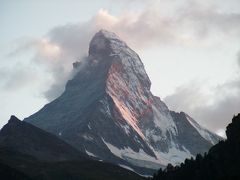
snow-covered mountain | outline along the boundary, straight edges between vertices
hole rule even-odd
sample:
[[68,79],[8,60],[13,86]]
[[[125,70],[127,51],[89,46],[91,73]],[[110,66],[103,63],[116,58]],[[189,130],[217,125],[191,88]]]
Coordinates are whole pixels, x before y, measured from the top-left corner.
[[201,127],[198,123],[185,113],[178,113],[170,111],[164,102],[160,98],[153,95],[150,90],[151,83],[142,63],[138,55],[131,49],[115,34],[101,29],[93,38],[90,43],[88,58],[84,61],[74,63],[74,68],[78,71],[72,80],[68,81],[64,92],[60,97],[43,107],[40,111],[25,119],[28,122],[58,136],[81,151],[91,156],[94,156],[105,161],[109,161],[122,166],[134,168],[137,172],[144,173],[143,168],[156,169],[169,163],[176,164],[184,161],[184,159],[206,151],[221,138]]

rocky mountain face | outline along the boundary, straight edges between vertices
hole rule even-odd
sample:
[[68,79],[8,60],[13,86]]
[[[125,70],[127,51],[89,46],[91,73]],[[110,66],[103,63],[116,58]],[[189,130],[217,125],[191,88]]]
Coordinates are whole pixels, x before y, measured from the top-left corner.
[[74,67],[77,72],[73,79],[68,81],[64,93],[58,98],[43,107],[41,110],[24,120],[25,121],[56,135],[82,152],[100,159],[124,166],[128,166],[140,173],[145,173],[146,168],[151,169],[156,169],[165,166],[169,163],[176,164],[182,162],[186,158],[205,152],[214,144],[218,142],[221,138],[205,129],[184,112],[178,113],[170,111],[164,102],[160,98],[153,95],[150,90],[151,83],[142,63],[138,55],[124,42],[115,34],[101,29],[92,39],[89,48],[89,57],[84,61],[74,63]]

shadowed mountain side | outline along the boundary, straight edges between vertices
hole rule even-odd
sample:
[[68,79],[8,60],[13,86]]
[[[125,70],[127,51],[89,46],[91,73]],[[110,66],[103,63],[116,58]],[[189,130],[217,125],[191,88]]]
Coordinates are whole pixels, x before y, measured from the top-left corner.
[[[199,153],[203,152],[204,149],[208,149],[213,146],[212,145],[213,143],[217,143],[220,139],[219,137],[213,134],[209,131],[199,126],[200,128],[198,129],[199,131],[196,131],[197,127],[195,129],[191,127],[193,126],[195,121],[189,116],[183,112],[177,113],[173,111],[171,111],[171,114],[176,125],[178,129],[178,136],[177,138],[180,144],[184,144],[186,148],[191,151],[193,155],[197,155]],[[209,138],[207,139],[206,137],[204,138],[203,134],[207,135]],[[191,137],[191,141],[189,141],[189,137]],[[195,127],[196,126],[199,124],[195,123]],[[201,133],[199,133],[200,130]],[[211,139],[212,141],[209,140]]]
[[87,155],[80,153],[79,151],[55,136],[36,127],[30,124],[20,120],[14,116],[11,117],[7,124],[1,129],[0,134],[0,146],[9,148],[16,151],[33,156],[42,161],[55,161],[74,160],[78,159],[85,160],[89,159]]
[[121,179],[130,180],[143,180],[144,178],[133,172],[112,164],[95,161],[91,160],[77,161],[71,160],[73,161],[50,162],[46,162],[40,161],[30,156],[4,148],[0,147],[0,167],[3,166],[8,172],[4,171],[4,173],[0,173],[0,179],[17,180],[31,180],[29,179],[38,180],[64,180],[68,179],[75,180],[97,180],[101,179],[108,180],[123,180]]
[[0,178],[4,180],[6,179],[9,180],[15,179],[20,180],[32,180],[32,178],[31,178],[22,172],[19,171],[5,164],[0,163]]

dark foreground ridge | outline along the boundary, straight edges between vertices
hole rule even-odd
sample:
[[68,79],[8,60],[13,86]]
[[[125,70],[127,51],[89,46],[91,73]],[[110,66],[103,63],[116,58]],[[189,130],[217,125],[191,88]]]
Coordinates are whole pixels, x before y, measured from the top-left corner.
[[191,159],[186,159],[185,162],[178,166],[173,167],[170,163],[164,171],[160,169],[157,174],[154,175],[153,180],[175,180],[179,179],[190,180],[240,180],[240,114],[237,115],[233,117],[232,122],[228,125],[226,130],[227,140],[220,142],[211,148],[208,153],[203,156],[197,155],[195,160]]
[[60,139],[53,135],[28,123],[21,121],[15,116],[11,116],[11,117],[7,124],[1,129],[0,134],[0,147],[6,147],[24,154],[27,154],[38,159],[42,161],[54,161],[75,160],[85,160],[89,157],[79,152],[79,151]]
[[64,180],[68,179],[75,180],[96,180],[103,179],[119,180],[123,179],[128,180],[139,180],[143,179],[142,177],[133,172],[112,164],[93,160],[66,143],[55,136],[40,129],[28,123],[21,121],[14,116],[12,116],[8,123],[0,130],[0,180],[28,180],[32,179],[37,180]]

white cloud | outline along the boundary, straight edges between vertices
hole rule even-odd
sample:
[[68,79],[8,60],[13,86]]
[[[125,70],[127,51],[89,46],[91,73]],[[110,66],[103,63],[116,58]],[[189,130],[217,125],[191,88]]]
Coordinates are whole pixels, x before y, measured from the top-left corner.
[[34,84],[39,77],[38,78],[38,73],[34,71],[34,69],[28,67],[28,66],[21,64],[18,63],[15,67],[10,68],[6,67],[0,69],[0,88],[1,88],[7,91],[14,91],[22,89]]
[[240,50],[237,55],[237,57],[239,68],[240,66]]
[[234,114],[239,113],[240,101],[239,97],[240,91],[240,73],[236,71],[236,77],[228,80],[228,81],[212,88],[210,94],[203,91],[203,87],[204,89],[205,82],[198,82],[194,81],[188,84],[178,87],[175,92],[171,95],[166,97],[164,100],[170,108],[170,109],[178,111],[184,111],[191,115],[194,118],[203,125],[214,131],[220,135],[222,135],[222,129],[226,127],[231,120]]

